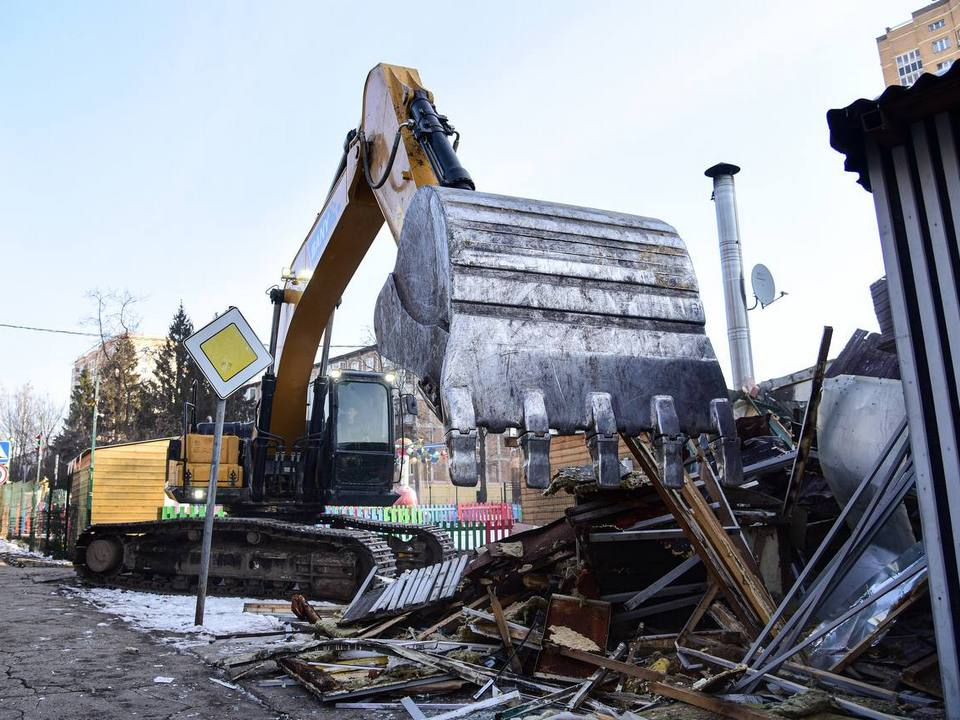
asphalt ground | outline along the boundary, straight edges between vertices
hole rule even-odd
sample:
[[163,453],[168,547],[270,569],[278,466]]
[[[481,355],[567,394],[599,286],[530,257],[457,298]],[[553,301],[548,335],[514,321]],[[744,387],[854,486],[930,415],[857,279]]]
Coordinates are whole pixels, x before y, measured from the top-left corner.
[[[258,720],[270,718],[295,718],[351,720],[362,717],[406,717],[406,713],[345,711],[325,706],[299,687],[260,687],[263,674],[245,679],[236,690],[213,681],[229,682],[229,678],[211,662],[228,652],[249,650],[256,640],[246,640],[246,647],[209,643],[188,649],[173,647],[168,636],[134,630],[117,616],[98,610],[63,588],[75,584],[72,567],[18,567],[0,564],[0,720],[179,720],[213,718],[217,720]],[[173,678],[172,682],[157,682],[156,678]]]

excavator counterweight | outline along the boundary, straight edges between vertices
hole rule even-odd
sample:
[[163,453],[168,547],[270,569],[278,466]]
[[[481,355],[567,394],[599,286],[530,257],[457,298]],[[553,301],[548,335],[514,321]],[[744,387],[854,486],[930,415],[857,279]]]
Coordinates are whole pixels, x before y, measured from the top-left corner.
[[[446,428],[452,481],[460,486],[477,483],[476,447],[478,426],[497,433],[516,428],[524,455],[527,484],[538,488],[548,485],[550,429],[562,435],[584,431],[601,486],[619,486],[618,433],[652,432],[661,443],[674,443],[669,454],[679,460],[679,441],[703,433],[722,434],[715,416],[730,409],[710,402],[726,397],[725,382],[703,325],[705,321],[692,264],[682,240],[671,226],[653,218],[436,186],[420,187],[407,209],[395,269],[380,292],[375,317],[377,340],[383,354],[417,374],[427,395],[441,411]],[[679,463],[672,463],[673,470],[671,483],[679,482]]]

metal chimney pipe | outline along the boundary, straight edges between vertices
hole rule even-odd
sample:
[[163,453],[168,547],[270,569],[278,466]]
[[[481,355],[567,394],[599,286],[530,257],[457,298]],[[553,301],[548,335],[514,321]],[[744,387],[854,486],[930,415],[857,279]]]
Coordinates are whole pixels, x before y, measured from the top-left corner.
[[713,199],[715,203],[719,240],[729,348],[730,352],[734,390],[753,386],[755,382],[750,334],[743,277],[739,225],[733,176],[741,170],[738,166],[726,163],[719,163],[707,169],[705,175],[713,179]]

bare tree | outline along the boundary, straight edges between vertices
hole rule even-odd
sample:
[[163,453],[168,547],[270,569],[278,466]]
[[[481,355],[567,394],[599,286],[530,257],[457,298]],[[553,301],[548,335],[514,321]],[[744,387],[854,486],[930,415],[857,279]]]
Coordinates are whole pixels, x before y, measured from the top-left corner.
[[12,480],[28,481],[35,478],[37,458],[37,447],[38,439],[45,444],[53,434],[62,419],[63,405],[57,405],[48,395],[37,393],[29,382],[12,391],[0,390],[0,437],[10,439],[13,445],[10,471]]
[[99,417],[103,419],[97,435],[107,442],[121,442],[142,438],[141,426],[153,424],[152,410],[144,407],[144,401],[149,399],[149,394],[138,372],[139,356],[131,337],[139,325],[139,317],[135,312],[136,297],[127,290],[106,290],[96,289],[87,293],[87,297],[94,303],[94,311],[84,322],[94,328],[101,339],[94,365],[90,371],[95,380],[99,377],[100,390],[98,406]]
[[136,331],[139,323],[139,316],[134,312],[135,304],[140,300],[127,290],[102,290],[98,288],[87,293],[87,297],[94,302],[95,306],[93,313],[84,320],[84,324],[94,327],[100,336],[101,346],[104,350],[108,342],[117,336],[128,335]]

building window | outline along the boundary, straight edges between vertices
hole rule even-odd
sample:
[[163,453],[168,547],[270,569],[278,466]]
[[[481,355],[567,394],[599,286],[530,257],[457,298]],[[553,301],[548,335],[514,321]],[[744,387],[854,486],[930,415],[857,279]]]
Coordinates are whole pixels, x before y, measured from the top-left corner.
[[935,40],[932,44],[932,48],[935,53],[942,52],[950,47],[948,35]]
[[932,32],[945,27],[945,19],[941,18],[932,23],[928,25],[928,30]]
[[937,64],[937,72],[944,72],[950,68],[953,63],[953,59],[941,62]]
[[923,65],[918,48],[914,49],[906,53],[896,57],[896,63],[901,86],[908,86],[914,83],[922,72]]

